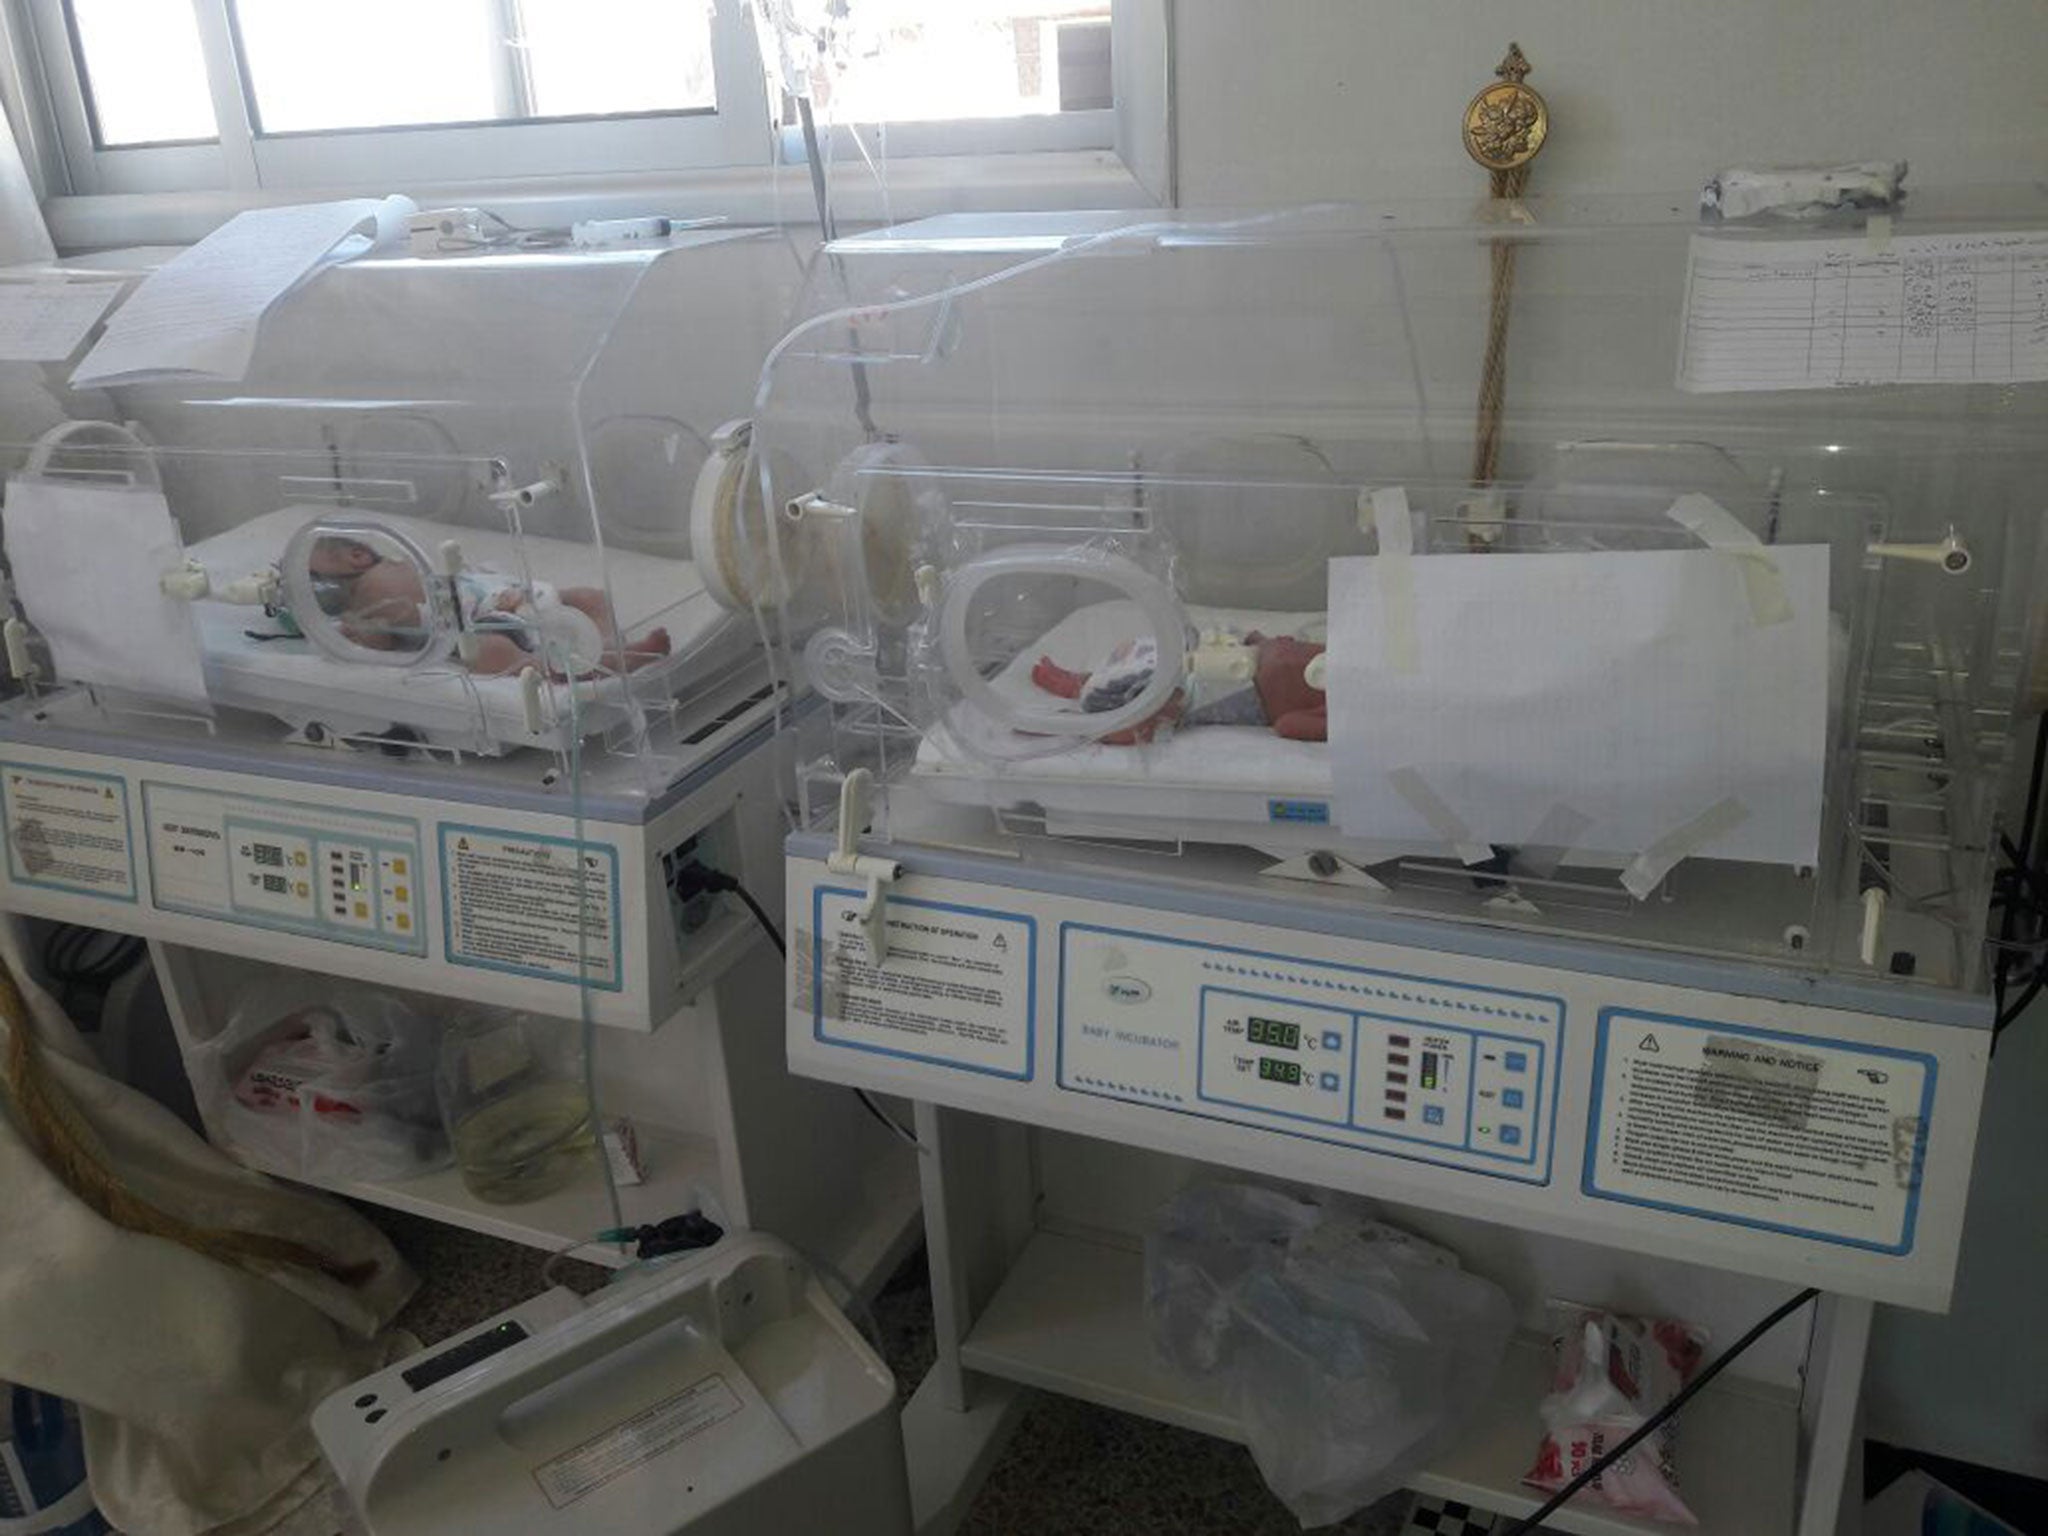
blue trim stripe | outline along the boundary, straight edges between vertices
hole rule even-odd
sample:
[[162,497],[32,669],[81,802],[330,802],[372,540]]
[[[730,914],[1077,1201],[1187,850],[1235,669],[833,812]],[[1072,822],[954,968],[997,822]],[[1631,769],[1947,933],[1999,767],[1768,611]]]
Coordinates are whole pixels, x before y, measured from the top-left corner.
[[[1581,1190],[1588,1197],[1895,1256],[1907,1255],[1913,1248],[1926,1147],[1938,1074],[1938,1060],[1924,1052],[1743,1026],[1627,1008],[1603,1008],[1597,1018],[1589,1116]],[[1840,1051],[1918,1063],[1925,1073],[1919,1110],[1920,1132],[1899,1241],[1888,1244],[1670,1202],[1602,1190],[1596,1180],[1608,1043],[1615,1023],[1624,1022],[1786,1042],[1824,1051]]]
[[[133,810],[125,780],[115,775],[52,767],[24,762],[0,761],[0,826],[5,826],[9,875],[15,884],[69,894],[84,895],[129,905],[139,905],[139,884],[136,867]],[[20,869],[13,834],[13,816],[6,797],[6,776],[14,772],[102,782],[119,788],[124,827],[124,842],[128,868],[128,890],[125,895],[98,887],[32,877]]]
[[[437,856],[439,868],[444,956],[448,964],[611,992],[621,992],[624,988],[620,886],[620,860],[617,848],[608,844],[509,829],[443,822],[437,824]],[[466,833],[503,841],[545,843],[606,855],[610,864],[610,927],[612,947],[609,981],[595,981],[549,969],[458,955],[452,916],[452,883],[449,872],[449,835]]]
[[1015,1072],[955,1060],[944,1056],[885,1047],[827,1033],[824,1006],[825,993],[823,969],[827,933],[822,912],[825,897],[862,900],[865,893],[854,889],[820,884],[812,889],[812,998],[813,1036],[818,1042],[880,1056],[925,1063],[1009,1080],[1030,1081],[1035,1069],[1037,939],[1037,921],[1028,915],[892,895],[887,898],[890,907],[954,913],[1021,925],[1026,931],[1025,971],[1028,989],[1024,1015],[1025,1063],[1022,1071]]
[[[1521,1183],[1550,1184],[1555,1161],[1555,1083],[1561,1071],[1567,1011],[1562,997],[1427,977],[1235,947],[1089,923],[1063,922],[1060,926],[1059,971],[1059,1015],[1055,1040],[1057,1086],[1067,1091],[1108,1098],[1171,1113],[1412,1162]],[[1318,1135],[1244,1118],[1162,1105],[1149,1105],[1087,1085],[1069,1074],[1065,1065],[1068,934],[1087,933],[1139,940],[1289,967],[1305,967],[1372,978],[1373,982],[1393,985],[1362,985],[1355,989],[1363,995],[1427,1004],[1433,1001],[1452,1011],[1543,1022],[1542,1014],[1514,1007],[1510,1003],[1546,1005],[1554,1008],[1558,1047],[1551,1060],[1553,1092],[1547,1113],[1541,1098],[1546,1047],[1540,1040],[1504,1035],[1470,1024],[1441,1024],[1395,1019],[1424,1028],[1497,1038],[1513,1045],[1525,1045],[1537,1054],[1531,1079],[1537,1086],[1537,1098],[1530,1121],[1542,1138],[1545,1164],[1539,1176],[1533,1168],[1535,1148],[1532,1144],[1527,1156],[1445,1146],[1440,1142],[1352,1126],[1332,1126],[1350,1138],[1373,1137],[1419,1144],[1454,1154],[1455,1158],[1405,1152],[1358,1139],[1340,1139],[1335,1135]],[[1480,1004],[1448,998],[1434,1000],[1398,990],[1402,984],[1454,993],[1467,993],[1505,1000],[1498,1004]],[[1475,1157],[1530,1167],[1528,1173],[1476,1165],[1463,1159]],[[1285,981],[1285,973],[1240,966],[1230,974],[1267,976]],[[1285,1112],[1246,1106],[1248,1112],[1286,1118]],[[1352,1046],[1355,1094],[1357,1038],[1354,1033]],[[1341,1003],[1343,991],[1333,984],[1334,1000]],[[1472,1061],[1476,1083],[1477,1050]],[[1303,1124],[1323,1124],[1300,1117]]]

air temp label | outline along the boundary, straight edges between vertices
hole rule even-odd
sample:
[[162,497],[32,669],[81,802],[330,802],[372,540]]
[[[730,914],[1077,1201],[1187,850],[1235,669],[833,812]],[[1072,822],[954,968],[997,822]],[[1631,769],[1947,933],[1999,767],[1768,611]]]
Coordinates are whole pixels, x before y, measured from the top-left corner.
[[744,1405],[720,1375],[711,1375],[678,1394],[654,1404],[578,1446],[533,1469],[533,1477],[552,1507],[560,1511],[685,1441],[742,1411]]
[[1936,1066],[1931,1056],[1617,1009],[1600,1015],[1584,1186],[1590,1195],[1893,1253],[1910,1251]]
[[0,803],[3,807],[9,874],[19,882],[129,902],[137,898],[127,786],[112,776],[0,762]]
[[447,957],[449,963],[617,990],[622,987],[617,851],[609,846],[538,835],[519,835],[475,827],[443,824],[439,830]]
[[821,887],[814,892],[813,1013],[816,1037],[822,1041],[1018,1079],[1031,1076],[1036,927],[1028,917],[887,895],[885,909],[886,955],[874,955],[860,921],[860,891]]

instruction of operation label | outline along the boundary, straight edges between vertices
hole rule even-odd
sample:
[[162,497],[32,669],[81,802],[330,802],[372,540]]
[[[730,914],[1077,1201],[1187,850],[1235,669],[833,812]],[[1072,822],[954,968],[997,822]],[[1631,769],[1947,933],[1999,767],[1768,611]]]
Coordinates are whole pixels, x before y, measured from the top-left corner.
[[618,896],[618,854],[612,847],[538,835],[520,835],[474,827],[444,824],[438,829],[447,924],[446,951],[450,963],[618,990],[622,985]]
[[1588,1194],[1896,1253],[1910,1251],[1936,1065],[1930,1056],[1611,1009],[1601,1016],[1585,1179]]
[[1036,927],[1030,918],[889,895],[886,900],[887,955],[878,965],[860,923],[861,891],[822,887],[814,892],[814,1021],[819,1040],[1013,1078],[1028,1078],[1032,1068],[1032,1014]]
[[713,1374],[680,1393],[656,1403],[567,1452],[533,1469],[533,1477],[554,1510],[566,1508],[608,1483],[741,1411],[743,1404],[722,1376]]
[[14,880],[111,899],[135,901],[136,887],[128,796],[124,782],[111,776],[0,762],[0,801],[3,805],[9,874]]

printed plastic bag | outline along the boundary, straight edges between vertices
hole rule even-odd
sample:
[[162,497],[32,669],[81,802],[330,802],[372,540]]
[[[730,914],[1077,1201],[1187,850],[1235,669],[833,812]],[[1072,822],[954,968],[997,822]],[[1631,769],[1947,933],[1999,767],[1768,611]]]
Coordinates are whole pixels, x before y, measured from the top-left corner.
[[311,973],[265,977],[243,988],[232,1001],[224,1031],[194,1053],[191,1074],[210,1133],[276,1173],[318,1180],[390,1180],[445,1167],[450,1156],[433,1090],[441,1026],[392,993]]
[[1230,1397],[1265,1482],[1306,1527],[1331,1523],[1401,1486],[1411,1472],[1450,1448],[1489,1393],[1514,1326],[1511,1304],[1498,1285],[1462,1270],[1454,1255],[1370,1217],[1362,1203],[1327,1193],[1299,1195],[1245,1183],[1193,1184],[1162,1209],[1146,1244],[1147,1316],[1155,1348],[1170,1366],[1221,1386]]
[[[1539,1407],[1546,1429],[1535,1464],[1523,1482],[1546,1493],[1557,1491],[1671,1400],[1691,1378],[1700,1363],[1707,1340],[1705,1331],[1683,1322],[1623,1316],[1576,1306],[1559,1306],[1559,1327],[1551,1342],[1557,1359],[1552,1390]],[[1577,1497],[1641,1518],[1691,1525],[1698,1522],[1680,1496],[1673,1463],[1675,1419],[1669,1420],[1595,1479]]]

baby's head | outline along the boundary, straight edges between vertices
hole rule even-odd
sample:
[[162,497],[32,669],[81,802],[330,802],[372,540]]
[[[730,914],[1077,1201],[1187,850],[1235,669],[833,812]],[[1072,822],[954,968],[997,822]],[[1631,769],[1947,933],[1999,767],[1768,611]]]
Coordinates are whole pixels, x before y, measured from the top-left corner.
[[349,577],[358,576],[380,563],[381,557],[375,548],[362,541],[337,535],[325,535],[316,540],[308,557],[308,572],[317,577]]

